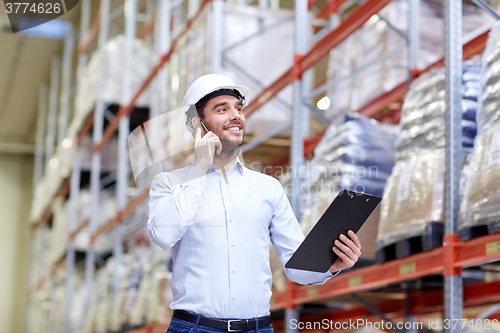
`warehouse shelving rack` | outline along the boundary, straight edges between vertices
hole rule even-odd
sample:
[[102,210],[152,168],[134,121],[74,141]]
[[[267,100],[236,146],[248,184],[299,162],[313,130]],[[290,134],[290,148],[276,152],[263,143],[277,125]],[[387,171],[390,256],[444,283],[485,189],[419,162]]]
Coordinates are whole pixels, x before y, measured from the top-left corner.
[[[66,304],[70,305],[75,261],[72,240],[83,227],[89,226],[94,238],[113,229],[115,235],[114,256],[118,261],[123,250],[120,234],[120,221],[148,197],[147,189],[129,203],[125,201],[124,191],[127,178],[126,141],[128,134],[128,117],[138,96],[156,79],[157,100],[152,103],[151,116],[157,115],[164,100],[166,77],[165,63],[169,61],[179,37],[187,32],[203,8],[211,2],[215,17],[222,12],[223,0],[206,0],[199,4],[191,0],[189,6],[191,15],[180,35],[170,40],[170,2],[160,1],[157,17],[151,20],[140,36],[144,38],[155,29],[155,47],[161,56],[157,64],[139,90],[132,94],[127,74],[123,83],[124,91],[118,116],[103,130],[104,103],[98,95],[95,109],[80,131],[77,142],[93,128],[93,150],[91,180],[93,217],[81,225],[76,225],[77,199],[80,181],[79,154],[77,149],[70,179],[65,181],[57,196],[70,195],[71,210],[68,252],[65,258],[53,267],[42,267],[42,272],[35,274],[35,281],[30,280],[28,298],[52,278],[58,270],[67,266]],[[500,235],[485,236],[469,242],[458,242],[456,236],[456,223],[453,217],[457,206],[453,196],[453,182],[447,181],[448,206],[446,241],[442,248],[384,264],[343,273],[323,286],[315,287],[298,287],[288,282],[286,292],[274,294],[271,310],[286,309],[287,320],[298,317],[296,305],[339,295],[378,288],[391,284],[433,274],[444,274],[450,280],[444,293],[445,302],[431,303],[438,297],[443,297],[443,293],[436,293],[412,296],[412,310],[425,312],[433,306],[433,311],[443,303],[448,316],[454,318],[460,318],[462,306],[461,290],[459,273],[461,267],[500,259]],[[293,66],[271,85],[263,90],[244,110],[247,117],[272,98],[291,82],[294,87],[291,165],[297,169],[304,164],[304,156],[312,151],[321,138],[321,134],[308,139],[309,114],[304,105],[305,88],[302,80],[302,74],[313,67],[335,47],[387,4],[391,0],[366,0],[337,26],[329,32],[308,51],[307,46],[307,11],[314,5],[314,1],[297,0],[295,7],[295,61]],[[119,136],[119,166],[117,178],[117,196],[119,203],[119,210],[115,218],[100,228],[96,229],[100,167],[100,148],[118,130]],[[86,51],[99,30],[99,52],[103,52],[107,38],[110,16],[109,0],[103,0],[97,17],[90,26],[90,1],[82,1],[82,13],[79,50],[79,74],[87,61]],[[447,20],[446,58],[432,65],[421,73],[440,67],[446,63],[448,74],[455,76],[460,72],[457,68],[462,52],[457,35],[460,27],[461,7],[451,0],[446,0],[445,16]],[[358,112],[371,117],[377,117],[387,105],[403,97],[408,88],[408,82],[403,82],[391,91],[382,95],[361,108]],[[464,291],[465,306],[498,302],[498,294],[474,293],[485,288],[497,288],[497,282],[478,286],[465,286]],[[126,0],[127,12],[125,33],[128,43],[135,37],[135,16],[137,0]],[[484,32],[465,44],[463,50],[464,59],[480,52],[484,49],[488,33]],[[412,65],[418,46],[415,36],[419,22],[409,26],[408,38],[410,74],[417,74]],[[220,31],[215,28],[214,43],[212,54],[211,72],[219,72],[221,59],[217,42],[220,38]],[[86,255],[86,283],[91,291],[93,281],[95,257],[91,247]],[[322,19],[328,18],[347,0],[332,0],[316,17]],[[32,236],[47,228],[47,223],[52,213],[49,207],[32,229]],[[452,90],[448,94],[448,115],[454,115],[453,95],[457,93],[457,82],[450,82],[446,85]],[[455,159],[448,160],[447,175],[457,178]],[[343,312],[343,319],[350,315],[368,315],[365,310],[355,309]],[[299,215],[298,198],[295,194],[292,199],[293,210]],[[293,178],[292,193],[298,193],[299,179]],[[40,178],[42,165],[40,161],[36,167],[35,182]],[[131,62],[132,56],[129,43],[125,57]],[[456,130],[455,119],[449,117],[450,128]],[[447,156],[453,156],[452,144],[448,144]],[[418,0],[409,0],[414,8],[418,8]],[[156,328],[149,324],[144,330],[151,332]],[[393,304],[386,304],[384,310],[389,313]],[[341,318],[341,313],[331,313],[332,318]],[[119,278],[116,274],[113,278],[113,285],[117,285]],[[286,155],[278,163],[284,163],[289,159]],[[447,142],[460,142],[454,136]],[[41,89],[41,100],[45,92]],[[260,6],[267,6],[263,0]]]
[[[463,305],[461,267],[500,260],[500,235],[493,235],[469,242],[458,242],[457,229],[459,171],[460,167],[460,111],[460,105],[461,67],[462,55],[467,58],[482,51],[485,47],[488,32],[483,32],[465,44],[462,52],[461,39],[461,2],[445,1],[445,58],[428,67],[421,74],[446,65],[447,81],[447,100],[446,191],[446,214],[444,246],[434,251],[423,253],[381,265],[377,265],[343,274],[324,286],[316,287],[298,287],[288,282],[286,292],[273,294],[271,310],[284,309],[289,313],[295,309],[296,305],[361,291],[379,288],[392,284],[434,274],[442,274],[445,280],[444,306],[445,318],[461,318]],[[247,113],[251,113],[290,82],[292,70],[304,72],[316,58],[307,56],[296,60],[296,68],[292,69],[272,84],[246,108]],[[408,82],[403,82],[391,91],[368,103],[357,112],[373,117],[390,103],[395,102],[405,94],[408,89]],[[414,37],[419,25],[413,26],[410,18],[408,37],[409,43],[409,71],[412,76],[420,72],[413,68],[415,53],[419,48],[412,44],[411,38]],[[365,8],[368,12],[373,9],[365,2],[349,18],[358,18],[362,20]],[[311,151],[321,139],[323,132],[305,144],[305,156]],[[336,320],[350,318],[338,312],[330,315]],[[314,56],[316,47],[318,54],[323,55],[320,42],[310,51]],[[418,1],[410,1],[409,7],[413,10],[418,9]],[[343,23],[351,23],[347,27],[339,26],[341,32],[348,30],[353,24],[346,19]],[[279,159],[275,165],[279,165],[287,161],[286,157]],[[475,1],[484,7],[483,1]],[[487,284],[478,287],[493,287]],[[498,19],[498,15],[493,12],[493,16]]]

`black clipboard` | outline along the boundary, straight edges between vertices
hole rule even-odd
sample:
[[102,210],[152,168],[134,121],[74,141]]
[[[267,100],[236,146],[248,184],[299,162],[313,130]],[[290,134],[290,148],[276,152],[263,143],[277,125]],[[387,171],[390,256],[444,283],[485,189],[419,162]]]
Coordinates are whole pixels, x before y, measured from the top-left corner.
[[326,273],[330,267],[338,257],[333,251],[334,241],[342,234],[347,235],[347,231],[352,230],[356,234],[380,202],[381,198],[358,192],[343,190],[338,195],[286,264],[285,267],[289,268]]

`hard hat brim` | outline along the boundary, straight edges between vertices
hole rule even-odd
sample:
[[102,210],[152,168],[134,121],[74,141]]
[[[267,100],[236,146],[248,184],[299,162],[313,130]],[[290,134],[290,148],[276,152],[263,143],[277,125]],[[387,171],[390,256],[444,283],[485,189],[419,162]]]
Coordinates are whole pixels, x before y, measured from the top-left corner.
[[207,92],[203,95],[187,104],[184,105],[184,125],[187,131],[191,133],[193,130],[192,123],[191,125],[190,119],[187,119],[188,111],[190,107],[194,105],[205,96],[217,90],[224,89],[234,89],[238,90],[240,94],[244,97],[243,103],[243,107],[247,106],[249,102],[248,99],[248,88],[244,86],[238,85],[228,85],[224,86],[219,86]]

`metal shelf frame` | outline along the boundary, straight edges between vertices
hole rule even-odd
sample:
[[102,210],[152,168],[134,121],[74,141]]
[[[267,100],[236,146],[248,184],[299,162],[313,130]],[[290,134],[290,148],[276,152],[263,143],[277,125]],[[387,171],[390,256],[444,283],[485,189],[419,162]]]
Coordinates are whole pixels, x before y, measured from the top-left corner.
[[[458,242],[456,235],[456,196],[453,189],[457,175],[457,143],[460,135],[453,112],[461,83],[456,80],[459,62],[484,50],[489,30],[461,46],[460,32],[461,7],[451,0],[444,0],[446,27],[446,57],[421,71],[414,69],[418,47],[418,20],[412,19],[411,11],[407,45],[409,49],[409,80],[363,106],[357,112],[370,117],[377,117],[387,105],[401,98],[407,93],[409,81],[417,75],[446,65],[447,74],[455,79],[447,81],[447,112],[448,116],[447,167],[447,229],[444,247],[384,264],[343,273],[324,285],[311,287],[288,284],[286,292],[273,294],[271,310],[285,309],[287,319],[298,318],[297,305],[340,295],[375,289],[391,284],[434,274],[443,274],[447,282],[444,292],[412,296],[412,312],[419,313],[444,308],[448,318],[460,318],[462,307],[497,302],[500,296],[474,292],[483,288],[497,287],[498,283],[463,287],[463,300],[459,273],[462,267],[500,260],[500,252],[490,250],[500,248],[500,235],[489,235],[467,242]],[[151,117],[159,114],[165,99],[167,70],[165,66],[176,48],[179,38],[187,33],[204,8],[211,2],[214,17],[222,17],[224,0],[189,0],[188,19],[180,30],[170,31],[172,8],[181,2],[146,0],[157,5],[156,17],[151,17],[140,37],[145,40],[153,32],[154,45],[160,56],[158,63],[137,91],[131,91],[130,67],[126,65],[119,114],[103,129],[105,105],[98,88],[95,108],[80,131],[76,144],[78,148],[82,137],[93,130],[92,167],[91,171],[92,215],[91,219],[78,226],[78,204],[81,149],[76,149],[70,178],[65,181],[57,196],[65,197],[69,192],[70,208],[69,241],[66,256],[53,267],[47,267],[45,259],[30,266],[30,284],[27,292],[28,302],[26,331],[30,332],[29,325],[31,301],[35,293],[54,277],[59,269],[67,268],[65,308],[69,310],[72,299],[75,264],[74,237],[85,227],[89,227],[92,235],[91,244],[100,235],[110,231],[115,234],[113,256],[119,261],[123,251],[123,238],[120,225],[124,216],[132,213],[138,205],[148,198],[148,190],[144,190],[135,198],[127,202],[126,191],[129,172],[127,168],[127,142],[129,117],[139,96],[152,84],[154,91],[151,109]],[[307,32],[312,23],[307,16],[316,1],[295,0],[295,32],[294,65],[272,84],[264,89],[244,110],[246,118],[273,98],[289,84],[293,84],[293,105],[292,144],[290,154],[281,158],[276,165],[287,163],[290,156],[292,168],[298,170],[321,139],[322,134],[309,138],[309,114],[303,100],[307,94],[303,76],[332,50],[391,1],[389,0],[365,0],[337,26],[329,32],[320,32],[323,37],[309,49]],[[48,108],[48,132],[44,133],[45,125],[39,120],[37,131],[37,146],[35,160],[34,187],[42,176],[44,165],[50,162],[56,137],[57,95],[60,61],[55,58],[52,68],[51,88],[40,88],[39,119],[44,119]],[[116,195],[119,209],[114,219],[97,229],[101,149],[117,130],[119,135],[119,150]],[[98,35],[99,52],[104,59],[111,19],[110,0],[103,0],[95,20],[90,24],[90,0],[83,0],[79,38],[78,79],[88,60],[87,52],[94,38]],[[137,0],[125,0],[126,63],[133,63],[132,41],[136,36]],[[222,32],[219,20],[214,20],[210,71],[214,73],[220,72],[223,53],[221,45]],[[33,225],[30,262],[47,241],[39,231],[46,229],[52,212],[49,206],[39,222]],[[91,296],[94,277],[95,254],[91,245],[86,254],[86,284]],[[329,19],[348,0],[331,0],[315,17],[321,20]],[[68,37],[66,42],[62,70],[63,83],[72,80],[67,58],[71,56],[72,37]],[[299,216],[298,190],[300,179],[294,176],[292,184],[292,207]],[[59,119],[58,143],[64,138],[68,114],[63,111]],[[344,311],[343,317],[336,313],[335,319],[367,315],[365,310],[356,312]],[[61,110],[68,110],[68,92],[63,90],[61,98]],[[413,11],[418,10],[420,0],[409,0]],[[64,332],[70,332],[67,312],[63,324]],[[118,274],[113,274],[113,285],[117,286],[121,278]],[[148,324],[143,330],[152,333],[156,326]],[[100,69],[98,85],[102,84],[104,68]],[[266,8],[269,4],[264,0],[259,0],[259,7]],[[426,299],[445,298],[432,305]],[[393,312],[388,304],[382,307],[384,312]],[[280,133],[274,132],[264,137],[269,138]],[[391,314],[390,319],[406,314]],[[266,141],[262,137],[253,146]],[[87,300],[87,310],[91,300],[90,296]],[[293,331],[287,325],[286,332]],[[276,7],[276,0],[270,5]],[[397,115],[392,119],[399,120]]]

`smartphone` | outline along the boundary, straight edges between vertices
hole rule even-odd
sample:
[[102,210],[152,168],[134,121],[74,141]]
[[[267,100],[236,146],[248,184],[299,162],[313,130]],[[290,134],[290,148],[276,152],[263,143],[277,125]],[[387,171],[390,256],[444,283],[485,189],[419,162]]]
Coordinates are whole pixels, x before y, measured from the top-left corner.
[[[194,138],[196,137],[196,133],[198,128],[202,128],[202,137],[208,133],[209,131],[203,122],[200,120],[193,130],[192,134]],[[214,155],[215,153],[216,149],[215,151],[214,149]]]
[[192,135],[194,138],[196,135],[196,133],[198,128],[202,128],[202,137],[208,133],[208,130],[202,121],[200,120],[196,126],[195,126],[193,130]]
[[205,134],[204,135],[208,133],[209,132],[204,123],[200,120],[199,122],[205,131]]

